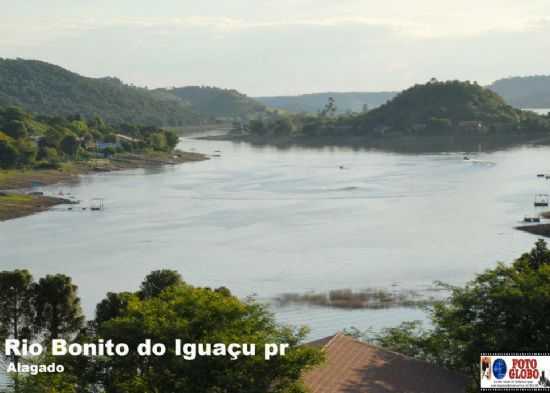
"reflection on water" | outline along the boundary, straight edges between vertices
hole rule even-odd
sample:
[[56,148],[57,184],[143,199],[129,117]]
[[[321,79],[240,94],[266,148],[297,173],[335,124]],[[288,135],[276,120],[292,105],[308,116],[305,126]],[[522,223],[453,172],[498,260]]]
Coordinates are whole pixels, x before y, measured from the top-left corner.
[[[463,153],[408,155],[339,147],[320,149],[254,147],[243,143],[184,139],[181,147],[211,154],[219,150],[220,158],[150,171],[141,170],[85,176],[79,185],[47,187],[46,191],[57,192],[61,189],[84,201],[97,197],[105,198],[105,210],[101,212],[55,210],[0,224],[0,269],[29,268],[37,278],[47,273],[61,272],[71,275],[79,286],[86,312],[91,315],[97,302],[109,291],[136,290],[145,275],[155,268],[178,269],[189,283],[201,286],[227,286],[240,296],[255,294],[265,300],[284,293],[324,292],[339,288],[382,288],[394,285],[409,289],[423,288],[436,280],[461,284],[498,260],[509,261],[532,246],[535,237],[512,229],[525,214],[532,214],[534,194],[549,192],[550,182],[535,177],[538,172],[550,171],[550,147],[523,147],[491,153],[475,153],[465,162]],[[298,324],[307,323],[313,328],[312,337],[319,337],[353,325],[361,329],[394,325],[403,320],[424,318],[423,311],[415,309],[365,310],[344,310],[295,305],[273,309],[280,321]],[[481,166],[477,161],[494,163]]]

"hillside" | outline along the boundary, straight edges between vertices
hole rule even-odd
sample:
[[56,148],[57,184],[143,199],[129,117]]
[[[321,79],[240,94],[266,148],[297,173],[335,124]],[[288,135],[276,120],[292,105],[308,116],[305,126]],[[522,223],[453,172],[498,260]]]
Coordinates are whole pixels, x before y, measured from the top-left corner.
[[339,141],[351,137],[413,136],[450,136],[477,136],[493,134],[517,135],[550,132],[550,118],[514,108],[506,103],[497,94],[474,83],[455,81],[441,82],[433,80],[425,84],[416,85],[400,93],[383,105],[368,112],[357,114],[338,115],[335,110],[336,101],[329,100],[318,115],[278,113],[250,122],[248,132],[253,135],[268,139],[286,137],[337,137]]
[[316,113],[323,109],[330,97],[334,97],[337,108],[336,112],[341,114],[348,112],[362,112],[365,104],[370,109],[380,106],[396,95],[396,92],[356,92],[346,93],[329,92],[325,93],[319,93],[294,96],[256,97],[256,99],[271,108],[284,110],[295,113]]
[[548,120],[532,113],[524,112],[510,106],[497,94],[474,83],[457,81],[439,82],[434,80],[426,84],[413,86],[399,94],[389,102],[361,117],[359,122],[363,131],[390,131],[424,133],[441,133],[453,131],[468,131],[481,133],[507,131],[537,131],[541,129],[546,130]]
[[514,77],[498,80],[491,84],[488,88],[500,95],[511,105],[521,108],[550,108],[550,75],[548,76],[540,76]]
[[84,77],[55,65],[39,61],[16,59],[0,59],[0,105],[5,106],[15,105],[35,113],[50,116],[54,115],[63,116],[78,114],[88,118],[99,116],[111,124],[126,123],[133,123],[147,125],[168,125],[175,126],[195,123],[200,117],[180,101],[167,101],[161,99],[147,89],[127,85],[115,78],[92,78]]
[[168,89],[158,89],[154,91],[161,98],[167,100],[174,99],[179,100],[185,105],[192,107],[194,111],[204,116],[220,118],[229,118],[242,117],[246,118],[265,111],[267,106],[233,89],[223,89],[214,87],[194,86],[183,87]]

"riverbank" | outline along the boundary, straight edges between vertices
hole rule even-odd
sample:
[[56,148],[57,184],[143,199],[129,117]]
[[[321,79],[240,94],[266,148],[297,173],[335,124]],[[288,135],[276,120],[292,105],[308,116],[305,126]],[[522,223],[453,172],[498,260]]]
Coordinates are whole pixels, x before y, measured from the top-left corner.
[[4,221],[29,215],[44,211],[56,205],[70,203],[68,199],[47,196],[37,195],[16,194],[6,193],[0,193],[0,221]]
[[159,167],[165,165],[176,165],[182,163],[206,160],[207,156],[199,153],[185,152],[178,150],[170,153],[162,152],[150,152],[138,154],[132,153],[118,154],[110,158],[94,159],[64,163],[57,169],[32,169],[0,170],[0,221],[12,219],[37,213],[48,209],[53,206],[71,202],[65,199],[40,195],[32,195],[25,191],[35,187],[44,186],[60,183],[70,183],[77,182],[80,175],[95,173],[134,169]]

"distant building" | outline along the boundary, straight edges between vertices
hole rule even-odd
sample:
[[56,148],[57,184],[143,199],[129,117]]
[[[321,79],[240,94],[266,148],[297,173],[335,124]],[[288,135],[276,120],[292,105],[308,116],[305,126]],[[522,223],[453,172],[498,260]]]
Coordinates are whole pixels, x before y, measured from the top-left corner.
[[305,345],[322,348],[326,355],[326,363],[306,372],[302,378],[310,393],[419,393],[465,393],[468,379],[462,375],[437,366],[430,363],[414,359],[401,354],[388,351],[341,334],[337,334]]

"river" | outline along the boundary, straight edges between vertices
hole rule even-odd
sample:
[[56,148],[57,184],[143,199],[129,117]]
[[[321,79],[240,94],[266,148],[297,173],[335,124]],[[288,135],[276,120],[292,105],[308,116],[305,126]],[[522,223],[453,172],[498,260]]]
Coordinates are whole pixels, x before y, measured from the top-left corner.
[[[152,170],[138,170],[83,176],[80,184],[44,187],[44,191],[72,193],[87,207],[93,197],[104,197],[105,209],[101,212],[72,210],[60,207],[33,216],[0,223],[0,269],[28,268],[36,278],[49,273],[69,274],[78,286],[86,314],[91,316],[96,305],[108,291],[136,290],[144,276],[154,269],[177,269],[188,283],[199,286],[226,286],[239,296],[255,295],[261,302],[285,292],[327,291],[332,289],[395,288],[422,289],[437,280],[461,285],[498,261],[509,262],[531,247],[537,237],[512,229],[525,215],[533,213],[533,198],[536,193],[549,192],[550,182],[536,177],[539,172],[550,171],[550,148],[525,146],[491,153],[475,153],[468,162],[458,153],[409,155],[342,148],[319,149],[254,147],[249,144],[182,138],[181,149],[221,155],[206,161]],[[271,307],[279,321],[296,325],[307,324],[312,330],[310,338],[318,338],[352,326],[362,329],[392,326],[404,320],[424,319],[424,313],[416,309],[358,310],[352,311],[303,306]]]

